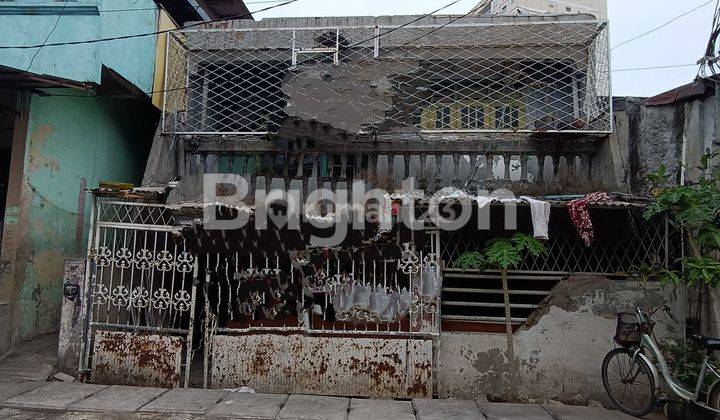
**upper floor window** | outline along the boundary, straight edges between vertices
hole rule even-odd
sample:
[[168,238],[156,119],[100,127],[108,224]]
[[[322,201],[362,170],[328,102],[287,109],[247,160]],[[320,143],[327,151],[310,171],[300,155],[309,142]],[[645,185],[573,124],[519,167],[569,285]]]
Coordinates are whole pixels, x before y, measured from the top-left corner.
[[507,105],[495,105],[495,129],[518,129],[520,125],[520,110],[518,106],[514,104]]
[[470,105],[466,106],[462,106],[460,109],[460,129],[481,129],[485,128],[485,111],[484,106],[480,105]]
[[449,106],[440,106],[435,112],[435,123],[434,125],[436,129],[451,129],[451,117],[452,111]]
[[468,100],[459,103],[449,104],[440,104],[428,107],[423,110],[421,126],[425,130],[517,130],[525,125],[525,107],[519,102],[476,101]]

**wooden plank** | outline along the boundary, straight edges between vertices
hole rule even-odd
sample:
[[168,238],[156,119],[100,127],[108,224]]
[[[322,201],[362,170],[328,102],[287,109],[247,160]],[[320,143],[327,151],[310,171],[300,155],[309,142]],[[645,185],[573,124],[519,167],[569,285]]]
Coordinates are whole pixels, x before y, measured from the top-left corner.
[[[473,307],[496,308],[504,308],[504,303],[476,302],[471,302],[449,301],[445,301],[441,303],[444,306],[450,306]],[[536,309],[539,305],[531,304],[517,304],[511,303],[510,306],[511,308],[524,309]]]
[[[485,289],[469,288],[445,287],[441,290],[444,292],[457,293],[464,293],[487,294],[501,294],[504,292],[500,289]],[[510,295],[535,295],[540,296],[549,295],[549,291],[537,290],[510,290]]]

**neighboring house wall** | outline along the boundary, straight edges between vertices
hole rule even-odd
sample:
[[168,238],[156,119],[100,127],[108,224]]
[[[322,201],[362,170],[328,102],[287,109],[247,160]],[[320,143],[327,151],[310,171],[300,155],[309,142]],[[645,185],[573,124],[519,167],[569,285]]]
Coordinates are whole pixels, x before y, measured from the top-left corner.
[[[649,188],[647,175],[656,171],[661,164],[665,165],[674,182],[679,183],[683,176],[688,183],[698,181],[700,173],[697,168],[701,157],[707,150],[716,151],[720,150],[720,115],[718,114],[720,97],[709,91],[709,96],[662,105],[652,106],[643,105],[642,100],[638,98],[615,98],[615,114],[616,130],[610,141],[617,152],[613,159],[614,167],[619,183],[634,193],[647,193]],[[685,172],[681,170],[684,159]],[[686,153],[683,160],[683,149]]]
[[[649,308],[663,304],[671,305],[675,319],[684,320],[685,299],[682,289],[656,284],[642,285],[638,282],[609,280],[599,276],[572,276],[556,286],[530,320],[514,334],[515,360],[507,360],[505,334],[443,332],[441,339],[440,397],[475,399],[486,395],[490,398],[531,399],[543,401],[555,400],[567,403],[587,403],[592,400],[603,402],[607,399],[600,374],[602,361],[606,353],[614,347],[613,339],[617,312],[631,312],[638,302]],[[661,314],[653,318],[658,323],[655,328],[658,339],[684,336],[683,323],[671,323]]]
[[[48,1],[44,3],[18,0],[13,2],[0,2],[0,36],[3,46],[39,45],[43,43],[57,22],[57,26],[47,40],[48,44],[75,41],[81,41],[120,36],[152,33],[158,29],[158,10],[152,0],[84,0],[66,3]],[[59,77],[78,82],[100,83],[103,65],[113,70],[142,91],[152,91],[157,35],[152,35],[127,39],[66,46],[46,46],[40,50],[33,61],[32,57],[39,49],[0,49],[0,65],[40,74]]]
[[85,252],[90,211],[90,200],[85,200],[86,192],[82,189],[97,187],[99,180],[112,180],[138,183],[156,122],[156,116],[148,100],[106,99],[76,97],[79,91],[67,89],[45,89],[50,94],[74,95],[72,97],[31,95],[29,117],[25,146],[17,224],[14,228],[13,249],[4,249],[2,263],[12,268],[0,274],[0,299],[16,302],[11,317],[13,321],[11,330],[25,339],[58,329],[62,294],[63,264],[65,259],[82,257]]

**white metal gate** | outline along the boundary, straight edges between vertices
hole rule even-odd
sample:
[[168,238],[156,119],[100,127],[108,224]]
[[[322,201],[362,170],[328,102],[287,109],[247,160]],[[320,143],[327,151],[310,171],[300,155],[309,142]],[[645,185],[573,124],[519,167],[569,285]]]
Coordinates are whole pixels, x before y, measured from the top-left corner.
[[84,330],[81,351],[80,370],[92,381],[154,386],[177,386],[182,381],[188,387],[191,359],[196,293],[197,257],[186,248],[185,240],[176,232],[172,214],[165,206],[154,204],[123,202],[95,198],[89,241],[85,287],[83,295]]

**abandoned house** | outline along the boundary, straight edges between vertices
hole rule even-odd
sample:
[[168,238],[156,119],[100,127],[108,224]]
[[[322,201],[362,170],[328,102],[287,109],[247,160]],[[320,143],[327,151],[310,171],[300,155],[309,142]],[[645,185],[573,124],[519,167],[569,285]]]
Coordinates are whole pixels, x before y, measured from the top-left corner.
[[[564,16],[413,16],[240,20],[179,30],[168,35],[163,110],[141,187],[129,190],[95,189],[83,289],[81,371],[91,382],[159,386],[249,387],[259,392],[391,397],[476,397],[481,394],[519,398],[548,397],[570,402],[598,398],[604,393],[598,377],[598,359],[610,348],[615,314],[640,300],[670,302],[681,320],[684,316],[684,295],[673,288],[637,284],[627,278],[640,265],[671,265],[680,251],[676,233],[666,220],[643,220],[645,202],[625,193],[583,195],[598,191],[631,191],[617,168],[622,162],[611,94],[607,24],[588,15]],[[351,197],[359,190],[384,189],[391,204],[392,216],[358,226],[337,216],[343,209],[325,203],[302,215],[297,230],[276,221],[289,214],[289,207],[275,202],[266,210],[276,217],[257,229],[261,206],[273,190],[298,191],[300,202],[320,188]],[[481,250],[489,241],[518,231],[544,238],[549,254],[525,259],[508,277],[509,315],[498,271],[461,270],[453,264],[464,252]],[[251,198],[207,202],[202,195],[206,173],[245,179]],[[450,213],[465,199],[473,213],[458,229],[447,229],[424,215],[434,197]],[[568,212],[568,201],[577,199],[592,221],[592,230],[578,230]],[[230,219],[243,217],[251,222],[233,229],[217,230],[209,227],[207,214]],[[398,222],[396,207],[412,205],[422,224],[413,230]],[[331,246],[314,246],[311,236],[331,236],[341,222],[347,234]],[[514,353],[506,351],[506,319],[512,324]],[[666,334],[682,334],[681,325],[667,324],[658,329]],[[548,208],[544,226],[535,212]]]

